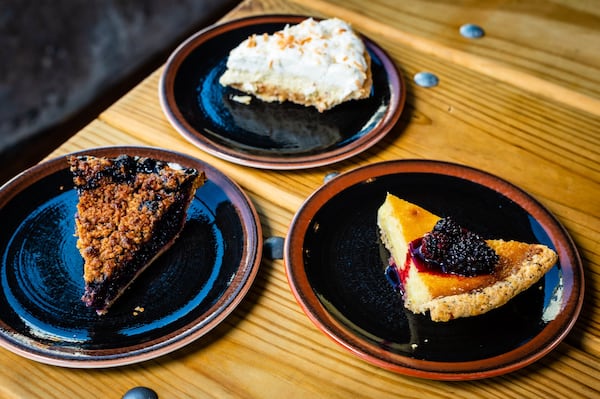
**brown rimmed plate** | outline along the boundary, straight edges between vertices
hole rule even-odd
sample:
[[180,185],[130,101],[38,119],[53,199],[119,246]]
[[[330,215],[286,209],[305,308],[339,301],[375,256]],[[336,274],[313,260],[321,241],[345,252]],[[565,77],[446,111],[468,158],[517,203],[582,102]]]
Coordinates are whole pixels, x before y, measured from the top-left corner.
[[81,154],[112,157],[124,154],[152,157],[204,170],[208,181],[199,188],[189,210],[185,227],[175,244],[147,269],[104,316],[98,316],[93,310],[86,308],[80,299],[83,292],[83,262],[76,247],[74,220],[77,199],[66,157],[60,157],[40,164],[19,175],[0,188],[0,260],[0,346],[30,359],[54,365],[82,368],[108,367],[134,363],[157,357],[178,349],[205,335],[233,311],[248,291],[258,271],[262,250],[262,234],[258,216],[250,200],[236,184],[216,169],[200,160],[181,154],[155,148],[137,147],[108,147],[82,151]]
[[[285,242],[284,257],[289,284],[299,304],[313,323],[336,342],[359,357],[378,366],[407,375],[438,380],[465,380],[491,377],[517,370],[539,359],[556,347],[571,329],[580,312],[584,291],[583,269],[576,247],[566,231],[554,216],[532,197],[514,185],[485,172],[456,164],[419,160],[404,160],[379,163],[353,170],[332,179],[310,196],[295,215]],[[538,283],[503,306],[484,315],[441,323],[432,322],[427,315],[415,315],[405,309],[399,296],[385,277],[384,269],[389,255],[380,242],[376,219],[377,208],[384,202],[387,191],[442,216],[452,216],[464,226],[486,237],[509,239],[548,245],[558,253],[559,261]]]
[[225,70],[229,51],[252,34],[272,33],[283,28],[287,24],[297,24],[307,16],[269,15],[241,19],[208,28],[195,34],[180,45],[166,62],[159,85],[159,95],[162,108],[168,120],[180,134],[202,150],[231,162],[258,168],[279,169],[297,169],[321,166],[346,159],[367,149],[384,137],[397,121],[405,103],[405,86],[392,61],[384,51],[368,38],[363,37],[372,60],[373,88],[370,98],[345,103],[323,113],[292,103],[266,103],[254,98],[248,105],[237,102],[231,97],[241,92],[220,86],[218,79]]

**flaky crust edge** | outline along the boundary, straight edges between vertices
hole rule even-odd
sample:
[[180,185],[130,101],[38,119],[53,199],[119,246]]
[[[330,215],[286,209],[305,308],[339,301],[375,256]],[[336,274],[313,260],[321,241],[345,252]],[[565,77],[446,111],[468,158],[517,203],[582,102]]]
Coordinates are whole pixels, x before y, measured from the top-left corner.
[[[429,310],[432,321],[443,322],[458,318],[480,315],[505,304],[510,300],[536,283],[554,266],[558,259],[557,253],[542,244],[532,244],[527,257],[520,266],[515,267],[505,278],[492,285],[479,290],[450,296],[437,297],[422,305],[418,311],[424,313]],[[499,246],[506,242],[502,240],[487,240],[488,244],[494,248]]]

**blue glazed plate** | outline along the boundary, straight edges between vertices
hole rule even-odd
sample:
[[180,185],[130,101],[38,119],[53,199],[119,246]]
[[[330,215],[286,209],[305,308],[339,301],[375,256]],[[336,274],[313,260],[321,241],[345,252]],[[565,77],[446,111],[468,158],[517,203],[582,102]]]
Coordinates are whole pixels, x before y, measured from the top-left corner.
[[250,201],[238,186],[217,170],[197,159],[159,149],[136,147],[111,147],[84,151],[80,154],[112,157],[124,154],[152,157],[204,170],[208,181],[198,190],[189,210],[186,225],[175,244],[149,267],[111,308],[107,315],[99,316],[80,301],[83,291],[83,262],[76,247],[74,219],[77,200],[66,158],[62,157],[38,165],[18,176],[0,188],[0,244],[1,252],[0,275],[0,345],[27,358],[55,365],[86,368],[114,366],[139,362],[171,352],[205,335],[231,313],[249,289],[256,275],[261,258],[262,236],[258,217]]
[[252,98],[251,104],[241,104],[231,98],[241,92],[220,86],[218,79],[225,70],[228,52],[252,34],[273,33],[288,24],[298,23],[308,17],[284,15],[267,15],[236,20],[201,31],[181,44],[170,57],[161,76],[159,95],[163,111],[170,122],[179,133],[201,149],[226,160],[248,166],[271,169],[298,169],[325,165],[345,159],[366,150],[385,136],[398,120],[405,102],[405,86],[392,61],[383,50],[368,38],[363,38],[372,60],[373,89],[370,98],[345,103],[320,114],[316,109],[290,103],[268,103]]

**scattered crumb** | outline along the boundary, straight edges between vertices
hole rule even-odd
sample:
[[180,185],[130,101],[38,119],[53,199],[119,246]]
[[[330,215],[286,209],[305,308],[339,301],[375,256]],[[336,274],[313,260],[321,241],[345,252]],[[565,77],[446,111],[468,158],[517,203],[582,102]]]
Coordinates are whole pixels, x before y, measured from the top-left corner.
[[242,104],[249,105],[251,101],[251,96],[243,95],[233,95],[231,98],[232,100]]
[[133,315],[136,316],[140,313],[144,312],[145,309],[144,308],[140,306],[137,306],[134,308]]
[[414,351],[418,346],[418,344],[414,343],[412,345],[411,343],[411,347]]

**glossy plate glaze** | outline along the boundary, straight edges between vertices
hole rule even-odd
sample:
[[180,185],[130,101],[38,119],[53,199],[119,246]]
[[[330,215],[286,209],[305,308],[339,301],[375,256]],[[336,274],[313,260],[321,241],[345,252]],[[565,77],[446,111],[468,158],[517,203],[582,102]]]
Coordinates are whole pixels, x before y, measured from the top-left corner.
[[175,350],[206,334],[231,313],[249,289],[257,273],[261,258],[262,236],[258,217],[251,202],[238,186],[217,170],[201,161],[184,155],[153,148],[131,147],[112,147],[87,150],[81,154],[113,157],[122,154],[146,156],[204,170],[208,181],[199,188],[189,210],[185,227],[175,244],[149,267],[111,308],[107,315],[99,316],[80,301],[83,291],[83,262],[76,246],[74,219],[77,200],[66,158],[62,157],[40,164],[18,176],[0,188],[0,245],[1,251],[0,278],[0,345],[27,358],[55,365],[86,368],[115,366],[147,360]]
[[[531,196],[507,182],[487,173],[459,165],[440,162],[407,160],[380,163],[360,168],[332,179],[308,198],[294,218],[285,243],[284,257],[290,286],[301,307],[318,328],[354,354],[378,366],[412,376],[444,380],[459,380],[485,378],[511,372],[532,363],[552,350],[568,333],[579,314],[583,299],[584,283],[582,264],[572,240],[558,221]],[[380,242],[376,219],[377,208],[384,202],[387,191],[442,216],[453,216],[459,223],[483,236],[547,244],[559,254],[559,263],[538,283],[503,306],[484,315],[441,323],[432,322],[428,315],[416,315],[404,309],[402,301],[385,278],[384,271],[389,255]]]
[[287,24],[296,24],[308,17],[303,16],[273,15],[246,18],[215,26],[197,33],[179,46],[167,61],[159,86],[159,95],[163,111],[176,130],[195,145],[209,153],[235,163],[259,168],[280,169],[296,169],[320,166],[343,160],[367,149],[383,138],[398,120],[405,101],[405,85],[391,60],[381,48],[367,38],[363,38],[372,59],[373,88],[370,98],[345,103],[321,114],[315,109],[289,103],[267,103],[253,98],[249,105],[233,101],[232,96],[241,92],[220,86],[218,80],[225,70],[229,51],[252,34],[272,33],[283,28]]

